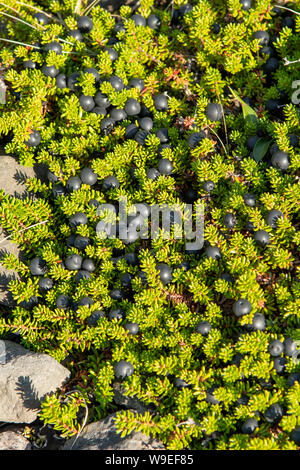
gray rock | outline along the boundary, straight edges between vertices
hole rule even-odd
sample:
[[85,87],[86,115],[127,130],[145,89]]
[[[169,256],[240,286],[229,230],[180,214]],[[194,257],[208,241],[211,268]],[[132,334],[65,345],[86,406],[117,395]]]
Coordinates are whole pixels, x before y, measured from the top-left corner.
[[30,167],[25,167],[19,164],[16,159],[10,156],[6,155],[0,155],[0,189],[4,190],[6,194],[9,194],[18,197],[22,197],[26,193],[26,189],[25,184],[27,179],[36,176],[34,169]]
[[62,450],[163,450],[164,448],[163,444],[159,441],[146,436],[140,432],[133,432],[129,435],[123,438],[117,433],[114,425],[115,413],[108,416],[104,419],[100,421],[92,423],[85,427],[76,441],[75,436],[66,442]]
[[67,381],[70,376],[70,372],[53,358],[45,354],[36,353],[29,351],[18,344],[8,341],[0,340],[0,421],[11,423],[30,423],[35,420],[40,409],[40,403],[43,398],[60,387]]
[[[25,187],[26,180],[35,176],[39,177],[42,181],[46,180],[47,167],[41,164],[37,165],[33,168],[25,167],[19,164],[15,158],[7,155],[3,155],[0,150],[0,190],[4,190],[5,193],[19,198],[23,198],[29,195]],[[5,254],[10,253],[14,254],[18,258],[22,259],[22,255],[18,246],[10,240],[6,240],[0,244],[0,303],[9,306],[13,305],[12,297],[8,290],[8,285],[11,280],[19,279],[18,274],[13,271],[7,269],[1,264],[1,260]],[[0,241],[6,238],[7,234],[0,224]],[[33,199],[34,199],[34,195],[29,196]]]
[[128,409],[133,409],[137,411],[139,413],[144,413],[147,411],[154,411],[155,407],[150,405],[147,405],[141,401],[137,398],[133,397],[129,397],[125,395],[125,392],[122,386],[119,382],[115,382],[113,386],[114,392],[114,400],[117,405],[123,406],[127,408]]
[[31,450],[31,445],[29,441],[23,436],[19,433],[14,431],[7,430],[9,431],[6,431],[0,432],[0,450]]

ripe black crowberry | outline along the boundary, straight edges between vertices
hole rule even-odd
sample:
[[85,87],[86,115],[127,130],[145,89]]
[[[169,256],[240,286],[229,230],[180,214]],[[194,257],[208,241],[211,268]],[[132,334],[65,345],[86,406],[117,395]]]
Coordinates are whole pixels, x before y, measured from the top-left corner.
[[166,264],[164,263],[162,263],[157,265],[157,269],[159,273],[159,275],[161,282],[165,285],[171,282],[172,278],[172,268]]
[[89,307],[94,304],[94,300],[92,298],[88,297],[83,297],[79,300],[78,305],[79,306],[87,306]]
[[81,266],[83,270],[90,272],[94,272],[96,270],[96,266],[94,261],[91,259],[84,259]]
[[113,62],[118,59],[118,54],[116,50],[113,48],[107,47],[103,50],[107,52],[112,62]]
[[68,34],[76,40],[80,42],[83,40],[83,37],[79,29],[74,29],[76,30],[71,30]]
[[53,280],[49,278],[48,278],[43,277],[39,279],[38,283],[40,291],[44,293],[51,289],[53,286]]
[[82,263],[82,258],[80,255],[76,254],[71,254],[65,259],[65,263],[66,269],[71,270],[80,270]]
[[284,354],[289,357],[293,357],[295,354],[297,350],[297,343],[291,338],[286,338],[283,343],[284,345]]
[[141,92],[144,89],[145,85],[143,80],[139,78],[134,78],[130,80],[129,85],[128,83],[129,88],[138,88]]
[[32,15],[39,23],[43,25],[47,25],[49,22],[49,16],[41,12],[37,12]]
[[93,28],[93,22],[91,18],[87,16],[80,16],[77,22],[77,26],[81,33],[89,33]]
[[45,45],[44,49],[46,53],[47,52],[52,51],[59,55],[63,54],[62,53],[62,47],[58,42],[54,41],[51,42]]
[[267,231],[261,230],[259,230],[254,233],[254,239],[257,244],[262,247],[264,247],[270,243],[270,236]]
[[277,228],[277,224],[278,220],[279,219],[283,217],[283,213],[278,210],[272,210],[266,214],[266,221],[269,226],[274,229]]
[[83,183],[92,186],[96,183],[98,179],[98,175],[90,168],[86,168],[83,168],[80,173],[80,178],[82,182]]
[[241,428],[242,433],[245,434],[252,434],[258,426],[258,421],[254,418],[248,418],[243,424]]
[[136,14],[131,17],[131,18],[134,22],[136,26],[146,26],[146,20],[144,16],[143,18],[143,16],[139,14]]
[[110,106],[110,102],[107,96],[101,92],[99,91],[95,94],[94,99],[95,102],[99,107],[106,108]]
[[104,312],[99,310],[95,310],[87,319],[87,325],[90,326],[96,326],[100,318],[105,318],[105,314]]
[[162,144],[167,143],[169,139],[168,130],[167,128],[161,128],[157,130],[156,135],[160,140],[160,141]]
[[126,113],[130,116],[134,116],[140,113],[141,109],[141,107],[140,103],[136,100],[132,98],[128,98],[125,104],[125,106],[124,108]]
[[120,308],[114,308],[116,309],[111,309],[108,315],[109,320],[116,320],[118,321],[123,319],[123,313]]
[[115,375],[117,379],[125,379],[125,378],[130,376],[134,373],[134,369],[133,365],[129,362],[122,360],[121,360],[114,365],[114,369]]
[[284,152],[279,150],[272,155],[271,162],[274,167],[282,170],[286,170],[289,168],[290,164],[289,156],[288,153]]
[[205,336],[210,332],[211,328],[211,324],[207,321],[203,321],[199,323],[198,324],[196,327],[196,331],[200,334],[204,336]]
[[166,111],[168,108],[168,98],[166,95],[162,94],[156,94],[154,98],[154,105],[157,111]]
[[108,81],[116,91],[122,91],[120,90],[124,89],[124,85],[123,80],[119,77],[115,75],[112,75],[109,79]]
[[107,176],[102,182],[102,186],[104,190],[116,189],[119,188],[120,184],[118,179],[115,176],[111,175],[109,176]]
[[287,361],[285,358],[279,357],[277,357],[273,359],[274,368],[279,375],[283,374],[283,371],[284,373],[286,367]]
[[71,192],[79,190],[81,186],[81,181],[79,177],[73,176],[67,180],[67,184],[66,186],[69,192]]
[[221,253],[217,246],[210,246],[206,248],[205,253],[205,254],[208,259],[211,258],[215,260],[217,260],[221,259]]
[[158,168],[159,172],[164,175],[169,175],[173,172],[174,168],[173,163],[168,159],[162,159],[159,161]]
[[45,274],[47,271],[47,266],[45,261],[40,257],[36,257],[32,259],[30,263],[30,271],[32,275],[39,276],[45,275]]
[[283,352],[284,350],[284,346],[282,342],[276,339],[275,339],[270,342],[269,347],[268,349],[270,354],[272,357],[276,357],[280,356]]
[[[138,120],[139,124],[140,128],[148,132],[152,129],[153,125],[153,120],[149,117],[143,117]],[[131,126],[133,125],[135,124],[131,124]]]
[[59,74],[59,70],[53,65],[49,66],[45,65],[43,65],[41,69],[42,73],[46,76],[53,78],[54,78]]
[[259,40],[259,44],[262,46],[267,46],[269,41],[270,37],[267,31],[259,30],[254,33],[253,38]]
[[246,315],[247,315],[251,312],[252,308],[252,306],[250,302],[248,300],[244,299],[238,299],[233,305],[233,313],[237,316],[235,317],[240,317]]
[[74,243],[74,247],[78,249],[79,250],[85,250],[86,247],[90,245],[91,242],[89,238],[84,236],[78,235],[75,238]]
[[91,274],[87,271],[83,270],[79,270],[76,274],[75,278],[74,279],[76,283],[78,283],[82,280],[88,280],[91,276]]
[[206,134],[202,131],[198,131],[200,132],[194,132],[194,133],[189,135],[187,141],[189,147],[193,149],[197,147],[202,140],[206,137]]
[[83,225],[87,224],[87,217],[84,213],[80,212],[78,212],[69,218],[69,224],[71,228],[75,228],[79,226],[79,225]]
[[222,119],[223,114],[221,105],[218,103],[210,103],[207,107],[205,113],[207,118],[211,121],[218,121]]
[[161,24],[161,20],[160,19],[157,15],[153,14],[151,14],[147,19],[147,24],[150,28],[155,30],[159,28]]
[[41,141],[41,136],[39,132],[34,130],[35,131],[32,131],[28,139],[24,142],[25,144],[26,145],[30,147],[35,147],[39,145]]
[[64,73],[60,73],[55,77],[56,81],[56,84],[57,88],[61,89],[65,89],[67,86],[67,78],[65,74]]
[[255,331],[260,330],[264,330],[266,326],[265,318],[262,314],[256,313],[253,318],[252,322],[252,326]]
[[227,213],[224,218],[224,225],[229,229],[233,229],[237,223],[236,217],[231,213]]
[[150,168],[147,172],[147,178],[153,180],[153,181],[157,179],[160,175],[160,172],[155,168]]
[[283,410],[281,406],[277,403],[270,405],[265,412],[264,415],[265,418],[268,423],[274,424],[279,422],[283,416]]
[[138,323],[130,322],[129,322],[124,325],[125,330],[127,330],[129,334],[134,335],[138,333],[139,331],[139,327]]
[[57,308],[61,309],[65,309],[69,307],[70,305],[70,298],[66,295],[62,294],[57,297],[56,304]]
[[88,95],[81,95],[79,98],[79,103],[83,110],[88,112],[92,110],[95,106],[94,98]]
[[121,121],[125,119],[126,119],[127,115],[124,109],[118,108],[112,108],[110,112],[110,118],[117,122],[117,121]]
[[250,207],[255,207],[256,203],[256,199],[255,195],[251,193],[246,193],[243,198],[246,205]]
[[208,192],[209,194],[215,187],[215,183],[213,181],[209,180],[203,183],[203,187],[204,191]]
[[243,10],[247,11],[251,9],[252,7],[252,0],[240,0],[240,3]]
[[37,65],[36,63],[31,60],[28,60],[24,61],[23,65],[24,69],[35,69]]

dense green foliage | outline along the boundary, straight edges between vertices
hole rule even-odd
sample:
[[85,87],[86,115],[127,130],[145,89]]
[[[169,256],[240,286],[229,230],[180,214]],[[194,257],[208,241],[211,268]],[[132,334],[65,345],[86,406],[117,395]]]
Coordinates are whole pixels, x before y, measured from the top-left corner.
[[[298,177],[300,165],[300,148],[291,146],[288,135],[299,134],[299,107],[292,102],[293,84],[299,77],[300,39],[300,16],[293,13],[294,27],[282,26],[283,17],[272,12],[274,1],[256,0],[249,11],[243,10],[239,0],[195,0],[191,12],[171,22],[172,12],[185,2],[178,0],[164,7],[151,0],[142,0],[138,12],[147,18],[153,12],[162,20],[158,30],[133,24],[131,8],[122,6],[118,15],[113,15],[95,5],[89,12],[95,26],[81,43],[70,36],[67,31],[77,28],[76,0],[31,2],[27,5],[12,0],[0,4],[0,11],[16,16],[36,28],[2,15],[7,27],[2,36],[28,45],[1,42],[0,62],[7,86],[6,103],[0,106],[0,134],[6,143],[5,150],[26,165],[45,163],[63,186],[84,167],[90,167],[98,174],[98,183],[92,187],[83,183],[79,190],[56,197],[52,193],[54,183],[31,179],[27,188],[39,198],[22,200],[0,193],[0,223],[27,254],[28,264],[8,255],[2,263],[20,274],[21,280],[9,283],[17,307],[0,317],[0,333],[2,338],[14,336],[29,349],[50,354],[72,370],[73,379],[63,392],[47,398],[43,404],[41,417],[67,436],[79,430],[78,418],[84,397],[89,407],[91,420],[100,419],[117,408],[113,402],[114,364],[122,359],[131,362],[135,372],[122,383],[127,395],[139,398],[153,410],[143,415],[120,410],[117,427],[125,434],[135,429],[160,438],[168,449],[297,449],[297,444],[290,437],[291,430],[300,425],[300,381],[288,381],[291,373],[300,372],[300,364],[287,355],[283,373],[277,373],[268,349],[271,340],[299,339],[300,304],[297,218],[300,196]],[[94,230],[100,217],[90,200],[112,203],[127,195],[129,203],[182,203],[186,189],[193,187],[205,205],[205,241],[220,249],[221,260],[205,257],[205,247],[198,253],[186,253],[183,241],[175,238],[137,241],[126,246],[120,239],[100,239]],[[113,106],[123,107],[128,98],[134,98],[148,107],[153,116],[154,128],[143,145],[125,137],[125,129],[134,118],[117,123],[109,134],[100,130],[103,116],[84,111],[79,102],[80,94],[94,96],[99,89],[106,94]],[[160,141],[155,133],[158,128],[168,128],[170,148],[163,149],[160,155],[173,161],[174,171],[170,176],[161,175],[154,181],[147,178],[147,169],[158,166]],[[65,269],[62,263],[73,252],[95,260],[96,268],[89,279],[75,282],[76,272]],[[264,69],[267,60],[253,34],[257,29],[269,31],[280,67],[271,74]],[[39,66],[47,63],[67,75],[80,71],[78,90],[58,89],[55,78],[44,76]],[[97,85],[92,74],[82,72],[86,67],[95,67],[102,77],[116,75],[127,85],[133,77],[144,79],[145,89],[125,88],[118,93],[107,80]],[[38,278],[30,273],[29,262],[37,255],[47,262],[47,276],[54,281],[53,288],[43,295],[39,289]],[[86,322],[94,310],[109,311],[119,306],[127,320],[109,320],[106,314],[92,327]],[[290,164],[286,172],[272,165],[270,151],[273,143],[289,155]],[[93,305],[62,309],[56,306],[57,297],[65,293],[75,302],[87,296],[93,299]],[[122,288],[120,277],[124,272],[132,275],[132,287],[120,302],[110,297],[111,289]],[[213,123],[206,118],[205,108],[210,102],[222,104],[224,118]],[[90,238],[91,243],[84,251],[66,245],[66,239],[74,233]],[[282,406],[285,414],[278,424],[265,420],[265,411],[276,402]],[[232,304],[241,297],[251,302],[252,312],[241,317],[233,315]],[[172,282],[164,286],[159,280],[156,263],[166,263],[173,268]],[[255,242],[249,223],[270,234],[270,242],[264,249]],[[58,54],[27,46],[48,43],[59,38],[64,53]],[[42,27],[31,15],[36,11],[28,5],[35,5],[52,15],[48,25]],[[260,332],[247,328],[257,311],[265,316],[266,328]],[[72,230],[68,219],[78,211],[87,214],[88,223]],[[156,94],[167,92],[168,111],[157,111],[153,101]],[[204,130],[207,136],[194,148],[188,147],[187,138],[197,130]],[[265,217],[272,208],[284,213],[274,229],[267,224]],[[241,426],[249,418],[256,418],[259,426],[250,436],[241,432]],[[104,191],[101,183],[109,175],[117,176],[121,187]],[[112,35],[119,40],[111,46],[119,54],[114,62],[104,49]],[[40,131],[41,143],[36,148],[25,144],[33,130]],[[207,337],[198,333],[196,327],[200,321],[209,321],[212,327]],[[281,100],[281,107],[274,116],[265,106],[269,99]],[[233,212],[238,222],[232,230],[225,227],[224,216]],[[129,321],[139,323],[138,335],[130,335],[123,326]],[[130,252],[138,253],[138,265],[129,265],[123,255]],[[254,192],[257,202],[253,208],[245,204],[243,195]],[[246,140],[257,134],[261,139],[251,152]],[[209,196],[202,186],[208,179],[216,184]],[[207,401],[207,392],[213,385],[216,404]],[[36,69],[23,69],[26,59],[37,63]],[[175,387],[174,377],[185,380],[187,387]],[[64,391],[80,390],[64,401]],[[288,5],[299,12],[300,1],[293,1]],[[124,23],[124,31],[114,32],[115,24]],[[188,271],[178,267],[184,260],[190,263]],[[220,278],[222,273],[231,274],[233,282]],[[213,33],[214,23],[220,24],[220,32]],[[40,222],[45,222],[26,231],[20,230]],[[146,284],[140,277],[141,270],[146,276]],[[284,59],[296,62],[287,66]]]

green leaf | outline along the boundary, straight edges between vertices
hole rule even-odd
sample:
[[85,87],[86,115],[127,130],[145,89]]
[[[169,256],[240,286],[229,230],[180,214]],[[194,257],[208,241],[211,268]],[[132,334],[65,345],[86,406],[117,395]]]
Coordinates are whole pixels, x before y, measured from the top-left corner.
[[258,119],[258,117],[254,109],[252,108],[243,101],[237,94],[234,90],[229,87],[234,97],[241,103],[243,112],[243,116],[245,120],[245,121],[250,123],[252,122],[256,122]]
[[260,138],[256,143],[253,150],[253,156],[254,158],[257,162],[262,160],[268,151],[270,145],[272,141],[272,140],[264,138]]

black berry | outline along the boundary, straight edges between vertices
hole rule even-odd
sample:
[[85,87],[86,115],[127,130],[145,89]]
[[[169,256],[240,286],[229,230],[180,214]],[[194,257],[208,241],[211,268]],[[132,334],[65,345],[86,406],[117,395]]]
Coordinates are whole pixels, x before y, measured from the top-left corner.
[[256,199],[255,195],[251,193],[246,193],[243,198],[246,205],[250,207],[255,207],[256,203]]
[[49,66],[45,65],[43,65],[41,69],[42,73],[46,76],[53,78],[54,78],[59,74],[59,70],[53,65]]
[[118,180],[115,176],[111,175],[112,176],[107,176],[102,182],[102,186],[104,190],[116,189],[119,188],[120,185]]
[[132,98],[129,98],[126,102],[124,109],[128,116],[134,116],[140,113],[141,109],[141,107],[140,103],[136,100]]
[[90,168],[85,168],[81,170],[80,174],[80,178],[82,182],[83,183],[92,186],[96,183],[98,179],[98,175]]
[[80,225],[85,225],[87,222],[87,217],[84,213],[80,212],[78,212],[69,218],[69,225],[73,228],[75,228],[79,226]]
[[129,334],[134,335],[138,333],[139,331],[139,327],[138,323],[130,322],[129,322],[124,325],[125,330],[127,330]]
[[39,132],[34,130],[32,132],[27,140],[26,142],[25,140],[25,144],[30,147],[35,147],[39,145],[41,141],[41,136]]
[[272,357],[276,357],[280,356],[283,352],[284,350],[284,346],[282,342],[278,340],[275,339],[270,342],[269,347],[268,349],[270,354]]
[[93,110],[92,109],[96,106],[95,105],[94,99],[91,96],[85,95],[81,95],[79,98],[79,103],[83,110],[88,112]]
[[281,406],[277,403],[275,403],[268,407],[264,415],[265,418],[268,423],[274,424],[279,422],[283,416],[283,410]]
[[233,229],[237,223],[236,217],[231,213],[227,213],[224,218],[224,225],[229,229]]
[[263,230],[259,230],[254,233],[254,239],[257,244],[262,247],[264,247],[270,243],[270,238],[269,233]]
[[61,309],[65,309],[69,307],[70,305],[70,298],[66,295],[62,294],[57,297],[56,304],[57,308]]
[[243,424],[241,428],[242,433],[245,434],[251,434],[255,431],[258,426],[258,421],[254,418],[248,418]]
[[68,190],[69,191],[71,192],[79,190],[81,186],[81,181],[79,177],[73,176],[67,180],[67,184],[66,186]]
[[205,113],[207,118],[211,121],[218,121],[222,119],[223,114],[221,105],[217,103],[210,103],[207,107]]
[[172,278],[172,268],[167,265],[168,264],[162,263],[157,265],[157,269],[159,273],[159,275],[161,282],[165,285],[171,282]]
[[45,275],[45,274],[47,271],[47,266],[45,261],[40,257],[36,257],[32,259],[30,263],[30,271],[32,275],[40,276]]
[[80,255],[76,254],[71,254],[73,255],[69,255],[65,260],[65,263],[66,269],[71,270],[80,270],[82,265],[82,258]]
[[290,164],[290,162],[289,157],[287,153],[280,150],[275,153],[272,156],[271,162],[274,167],[282,170],[286,170],[289,168]]
[[237,316],[235,317],[240,317],[246,315],[247,315],[251,312],[252,308],[252,306],[250,302],[248,300],[244,299],[238,299],[233,305],[233,313]]
[[135,78],[131,79],[128,85],[131,88],[138,88],[141,92],[144,89],[145,85],[143,80],[138,78]]
[[210,246],[205,250],[205,254],[208,259],[211,258],[215,260],[217,260],[221,259],[221,253],[217,246]]
[[65,74],[64,73],[60,73],[55,77],[56,79],[56,84],[57,88],[61,89],[65,89],[67,86],[67,78]]
[[173,172],[174,168],[173,163],[168,159],[162,159],[159,161],[158,168],[159,172],[164,175],[169,175]]
[[136,14],[131,17],[131,18],[134,22],[136,26],[146,26],[146,20],[143,16],[139,14]]
[[62,53],[62,47],[58,42],[54,41],[51,42],[47,44],[46,44],[44,48],[45,52],[53,51],[54,52],[57,54],[61,55]]
[[161,20],[160,19],[157,15],[153,14],[151,14],[147,19],[147,24],[151,29],[155,29],[155,30],[159,28],[161,24]]
[[210,332],[211,328],[211,324],[207,321],[201,321],[196,327],[196,331],[200,334],[204,336],[205,336]]
[[77,26],[81,33],[89,33],[93,28],[93,22],[91,18],[87,16],[80,16],[77,22]]
[[154,104],[157,111],[166,111],[168,108],[168,99],[166,95],[162,94],[157,94],[159,95],[155,95],[154,100]]
[[123,360],[121,360],[115,364],[114,369],[115,375],[117,379],[125,379],[125,378],[130,376],[134,373],[134,369],[132,364]]

